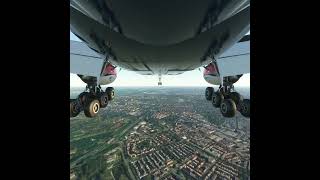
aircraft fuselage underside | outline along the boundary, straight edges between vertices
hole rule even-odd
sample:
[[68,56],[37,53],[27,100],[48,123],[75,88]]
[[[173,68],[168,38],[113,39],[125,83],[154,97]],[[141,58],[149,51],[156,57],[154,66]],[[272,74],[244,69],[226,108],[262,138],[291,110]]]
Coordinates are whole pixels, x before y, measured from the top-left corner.
[[[100,57],[93,55],[85,57],[81,56],[77,53],[70,53],[71,72],[78,74],[83,81],[88,84],[87,90],[70,103],[70,111],[72,118],[83,109],[88,117],[94,117],[100,107],[104,107],[114,92],[113,88],[107,88],[104,92],[99,85],[112,83],[117,75],[112,72],[116,66],[145,75],[159,75],[158,85],[162,85],[161,76],[166,75],[175,75],[204,66],[208,67],[215,63],[219,74],[212,76],[209,71],[204,77],[208,83],[221,85],[218,91],[227,101],[219,104],[222,114],[227,117],[232,116],[235,105],[234,101],[241,102],[236,98],[232,98],[231,92],[233,88],[232,84],[238,80],[250,68],[235,68],[230,70],[227,66],[231,63],[239,67],[243,67],[249,64],[248,53],[241,54],[241,58],[246,60],[236,61],[240,57],[234,58],[234,53],[229,56],[222,56],[227,50],[236,44],[244,44],[249,43],[244,36],[250,30],[250,0],[201,0],[196,2],[192,0],[165,0],[161,1],[143,0],[138,1],[126,0],[93,0],[89,1],[79,0],[70,0],[70,30]],[[206,98],[213,99],[213,89],[209,88]],[[108,73],[103,73],[109,66]]]
[[[78,0],[79,1],[71,1],[70,12],[70,28],[72,32],[80,38],[92,49],[104,57],[109,56],[113,57],[110,62],[114,65],[146,75],[152,75],[180,74],[208,64],[214,59],[218,59],[220,55],[238,41],[249,31],[250,23],[250,1],[246,0],[229,0],[225,1],[209,0],[204,0],[195,2],[190,0],[175,0],[153,1],[143,0],[138,2],[127,0],[112,1],[107,1],[102,5],[97,4],[95,0],[87,2]],[[109,19],[107,23],[105,19]]]

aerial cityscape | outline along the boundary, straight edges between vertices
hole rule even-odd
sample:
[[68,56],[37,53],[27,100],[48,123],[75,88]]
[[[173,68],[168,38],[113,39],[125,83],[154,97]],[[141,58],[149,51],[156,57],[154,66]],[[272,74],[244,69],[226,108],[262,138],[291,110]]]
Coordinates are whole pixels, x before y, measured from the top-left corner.
[[[214,108],[210,101],[206,100],[204,94],[205,88],[201,87],[116,87],[115,91],[116,95],[114,100],[109,102],[107,108],[101,110],[98,116],[93,118],[86,118],[82,111],[77,117],[70,118],[70,179],[80,179],[141,180],[157,179],[170,180],[184,180],[239,179],[250,179],[250,118],[243,117],[238,111],[234,118],[226,118],[221,115],[220,108]],[[76,97],[85,88],[70,88],[70,98]],[[237,88],[244,97],[250,98],[250,87]]]

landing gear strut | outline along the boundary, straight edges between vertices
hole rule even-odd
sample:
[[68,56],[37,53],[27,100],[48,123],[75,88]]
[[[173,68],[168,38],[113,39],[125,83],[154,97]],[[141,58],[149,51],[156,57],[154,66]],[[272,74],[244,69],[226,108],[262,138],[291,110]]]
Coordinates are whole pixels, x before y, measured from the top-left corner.
[[161,76],[160,74],[159,77],[158,86],[161,86],[162,85]]
[[206,99],[212,101],[212,105],[217,108],[220,107],[221,114],[225,117],[234,117],[237,110],[244,116],[246,117],[250,117],[250,100],[248,99],[243,99],[243,98],[238,92],[234,91],[234,89],[233,85],[223,85],[225,86],[220,86],[218,90],[215,93],[212,87],[207,87],[205,94]]
[[94,84],[89,84],[91,85],[87,85],[86,90],[79,95],[76,99],[70,101],[70,117],[74,117],[76,116],[83,110],[86,117],[95,117],[98,113],[100,109],[100,108],[104,108],[107,107],[109,101],[113,100],[115,95],[113,87],[108,87],[104,92],[101,87]]

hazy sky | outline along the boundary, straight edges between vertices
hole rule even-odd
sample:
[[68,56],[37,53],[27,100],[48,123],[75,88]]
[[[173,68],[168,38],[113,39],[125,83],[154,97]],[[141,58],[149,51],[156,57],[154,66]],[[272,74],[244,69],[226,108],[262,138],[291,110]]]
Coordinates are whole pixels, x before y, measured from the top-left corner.
[[[203,77],[203,68],[199,68],[202,70],[194,69],[196,70],[186,72],[180,75],[171,76],[167,75],[162,77],[162,84],[165,86],[213,86],[206,82]],[[158,80],[158,76],[142,75],[138,74],[134,72],[122,69],[119,73],[119,68],[116,69],[118,70],[117,79],[112,83],[107,86],[115,86],[113,87],[120,86],[157,86]],[[84,87],[86,86],[76,74],[70,74],[70,87]],[[250,74],[244,74],[241,78],[234,86],[250,86]],[[70,40],[81,41],[79,38],[77,38],[70,30]]]

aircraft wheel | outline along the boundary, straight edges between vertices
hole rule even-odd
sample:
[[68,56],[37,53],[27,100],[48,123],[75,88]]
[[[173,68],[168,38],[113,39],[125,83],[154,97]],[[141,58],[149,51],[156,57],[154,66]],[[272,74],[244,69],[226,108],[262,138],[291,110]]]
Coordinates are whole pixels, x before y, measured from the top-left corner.
[[87,92],[83,92],[79,94],[78,98],[79,98],[82,105],[84,106],[85,103],[89,96],[89,93]]
[[207,87],[205,91],[205,96],[207,100],[212,100],[212,95],[214,91],[215,90],[211,87]]
[[212,103],[214,107],[220,107],[221,102],[225,99],[224,98],[222,94],[218,92],[214,92],[212,96]]
[[230,96],[230,98],[234,101],[237,106],[238,106],[238,105],[243,99],[243,97],[237,92],[231,92],[229,96]]
[[86,116],[87,117],[95,117],[98,113],[100,109],[100,104],[99,100],[98,100],[94,98],[92,99],[93,98],[89,98],[85,104],[84,109],[84,113]]
[[99,96],[100,106],[102,108],[103,108],[107,107],[108,103],[108,96],[107,92],[101,92]]
[[81,111],[77,108],[76,104],[76,101],[75,100],[71,100],[70,103],[70,117],[76,117],[80,112]]
[[223,100],[220,106],[220,108],[221,112],[224,117],[234,117],[236,112],[236,106],[235,102],[231,99],[226,99],[224,100]]
[[108,94],[108,99],[109,101],[113,100],[115,95],[114,88],[113,87],[109,87],[106,89],[106,93]]
[[240,113],[245,117],[250,117],[250,100],[248,99],[244,99],[240,104]]

